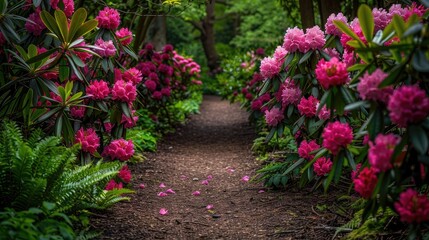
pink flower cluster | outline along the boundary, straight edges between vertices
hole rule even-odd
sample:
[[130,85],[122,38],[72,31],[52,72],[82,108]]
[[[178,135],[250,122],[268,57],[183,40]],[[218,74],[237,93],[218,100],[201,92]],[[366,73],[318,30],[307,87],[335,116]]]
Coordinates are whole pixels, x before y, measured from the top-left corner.
[[379,101],[387,104],[389,98],[393,91],[393,87],[385,87],[380,89],[378,86],[388,75],[381,70],[377,68],[372,74],[366,73],[363,76],[360,80],[359,85],[358,83],[357,89],[360,95],[363,100],[370,100]]
[[322,145],[327,149],[332,152],[333,155],[337,155],[342,147],[346,147],[352,142],[353,138],[353,132],[351,128],[348,123],[342,123],[338,121],[334,122],[331,122],[327,124],[323,131],[322,135],[323,141]]
[[328,159],[324,157],[317,159],[315,163],[314,161],[313,167],[314,171],[315,172],[317,176],[323,176],[327,174],[331,171],[333,163]]
[[279,61],[276,60],[276,58],[270,57],[266,57],[261,61],[260,70],[260,71],[263,77],[266,78],[271,78],[275,76],[279,73],[281,69],[281,65]]
[[78,119],[83,119],[83,118],[85,114],[86,108],[83,106],[72,106],[74,107],[70,107],[70,115],[75,118]]
[[315,70],[316,78],[324,89],[328,89],[333,86],[337,86],[346,84],[349,80],[348,72],[347,71],[347,67],[345,63],[341,62],[336,58],[332,58],[329,62],[322,59],[318,62]]
[[35,10],[35,12],[30,14],[28,18],[30,21],[26,21],[25,23],[25,27],[28,32],[32,33],[32,35],[36,36],[40,36],[43,30],[47,28],[46,27],[44,23],[42,21],[39,14],[40,14],[41,10],[39,8]]
[[282,86],[281,93],[281,100],[283,107],[287,106],[291,104],[296,105],[300,101],[302,93],[300,89],[291,78],[287,78]]
[[134,101],[135,101],[137,94],[136,90],[136,86],[131,82],[126,82],[122,80],[117,80],[119,81],[116,81],[112,89],[112,98],[113,100],[117,100],[123,102],[130,103]]
[[113,40],[103,41],[101,38],[96,40],[95,45],[96,46],[102,49],[96,49],[96,53],[103,57],[110,57],[115,56],[117,50],[116,49],[112,41]]
[[400,141],[399,137],[393,134],[389,134],[385,135],[379,134],[375,139],[375,143],[369,141],[369,146],[370,146],[368,154],[368,159],[371,166],[376,170],[383,172],[388,170],[392,168],[391,160],[394,150],[396,146]]
[[[63,12],[64,10],[64,12],[67,17],[71,17],[74,11],[74,1],[72,0],[61,0],[64,6]],[[55,10],[59,9],[58,5],[60,0],[51,0],[50,2],[51,8]]]
[[92,154],[97,151],[97,149],[100,145],[100,139],[96,133],[94,129],[90,128],[86,130],[85,131],[82,127],[76,132],[75,137],[75,143],[80,143],[82,147],[82,151]]
[[298,109],[301,115],[303,115],[309,118],[314,117],[316,114],[317,106],[319,102],[318,99],[312,96],[311,96],[307,99],[306,99],[303,97],[302,97],[300,102],[298,105]]
[[98,22],[98,27],[106,29],[113,30],[117,29],[120,23],[120,16],[119,12],[115,9],[109,8],[110,7],[105,7],[104,9],[100,11],[98,16],[96,18]]
[[112,180],[109,181],[105,188],[105,190],[110,191],[116,189],[121,189],[123,188],[123,184],[122,182],[118,183],[116,183],[116,181],[112,179]]
[[312,160],[314,157],[314,155],[310,154],[311,152],[316,150],[320,148],[320,145],[317,144],[315,140],[309,141],[303,140],[300,145],[298,149],[298,153],[300,157],[305,159],[308,160]]
[[348,24],[348,21],[346,17],[341,13],[338,13],[336,16],[333,12],[328,18],[325,25],[326,33],[332,35],[341,36],[342,32],[334,25],[334,21],[340,21],[346,24]]
[[133,38],[132,32],[127,28],[121,28],[121,29],[116,31],[115,33],[117,37],[118,37],[120,41],[123,46],[127,46],[132,42]]
[[409,223],[409,224],[416,223],[420,223],[425,222],[429,220],[429,201],[427,196],[419,194],[416,190],[410,188],[405,191],[401,193],[399,197],[399,201],[394,204],[395,209],[398,213],[402,222]]
[[118,177],[125,183],[129,183],[131,180],[132,176],[131,172],[128,167],[128,165],[124,165],[120,170],[118,174]]
[[137,120],[138,122],[139,117],[135,115],[136,110],[133,110],[132,113],[133,114],[132,118],[127,117],[124,113],[122,116],[121,124],[122,123],[123,123],[125,128],[131,128],[135,126],[136,126]]
[[274,107],[270,110],[266,110],[265,113],[265,119],[268,126],[274,127],[278,125],[284,118],[284,115],[283,110],[280,109],[276,107]]
[[359,172],[357,176],[353,179],[354,187],[355,191],[359,193],[363,198],[369,199],[372,195],[372,193],[377,183],[378,179],[376,173],[378,172],[373,168],[364,168],[363,170]]
[[131,82],[135,85],[139,84],[142,80],[143,79],[142,74],[137,68],[131,68],[127,70],[122,74],[122,80],[124,80],[126,82]]
[[283,48],[287,51],[292,53],[298,51],[304,53],[311,49],[311,50],[322,49],[325,44],[325,38],[324,33],[319,26],[314,26],[314,27],[306,29],[306,33],[301,29],[297,27],[293,28],[289,28],[286,32],[284,39]]
[[426,94],[426,92],[416,85],[408,86],[404,85],[394,90],[393,94],[391,96],[387,107],[389,111],[389,115],[393,123],[397,124],[401,127],[407,127],[411,123],[419,123],[427,117],[429,113],[429,99]]
[[109,94],[110,92],[108,84],[103,80],[95,80],[90,83],[90,84],[86,89],[86,93],[89,97],[90,99],[97,100],[102,100],[106,98]]
[[117,159],[121,161],[126,161],[130,159],[133,156],[134,152],[134,146],[132,140],[116,139],[118,140],[113,140],[104,150],[103,155],[108,156],[112,159]]

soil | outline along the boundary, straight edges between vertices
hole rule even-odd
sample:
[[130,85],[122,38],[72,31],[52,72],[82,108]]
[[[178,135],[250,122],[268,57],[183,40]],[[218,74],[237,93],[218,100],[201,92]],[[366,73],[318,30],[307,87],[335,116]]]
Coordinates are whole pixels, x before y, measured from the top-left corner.
[[[260,166],[250,150],[255,134],[247,119],[248,114],[237,105],[228,103],[215,96],[205,96],[201,108],[201,114],[192,116],[187,124],[172,134],[165,137],[158,147],[158,152],[149,155],[145,162],[129,166],[133,173],[132,188],[137,192],[131,196],[131,201],[117,204],[107,211],[97,215],[91,219],[94,229],[104,232],[99,239],[331,239],[335,232],[335,228],[329,227],[338,224],[336,214],[320,210],[320,206],[331,206],[336,197],[304,190],[296,190],[290,189],[279,191],[264,189],[260,183],[240,181],[246,175],[252,177]],[[173,189],[176,193],[163,197],[156,196],[160,192],[169,188]],[[207,186],[200,183],[211,174],[213,178]],[[160,208],[168,209],[168,215],[159,215]],[[201,191],[201,196],[193,196],[193,191]],[[210,203],[214,208],[210,211],[205,208]],[[146,184],[144,189],[138,188],[141,183]],[[160,183],[165,183],[166,188],[159,188]],[[260,193],[261,188],[265,191]]]

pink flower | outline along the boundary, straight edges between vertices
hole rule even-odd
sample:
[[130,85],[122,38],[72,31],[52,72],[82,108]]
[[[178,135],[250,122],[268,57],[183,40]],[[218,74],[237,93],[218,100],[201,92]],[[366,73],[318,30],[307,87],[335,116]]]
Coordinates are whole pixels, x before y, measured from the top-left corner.
[[139,186],[140,189],[144,189],[145,188],[145,184],[143,183],[142,182]]
[[203,185],[208,185],[209,183],[209,181],[208,180],[204,180],[200,183]]
[[300,102],[298,105],[298,109],[301,115],[303,115],[309,118],[312,117],[314,117],[316,114],[316,108],[318,103],[319,103],[318,99],[312,96],[311,96],[307,99],[306,99],[303,97],[302,97]]
[[168,194],[164,192],[160,192],[156,195],[159,197],[163,197],[168,196]]
[[201,195],[200,191],[195,191],[191,194],[194,196],[200,196]]
[[312,160],[314,157],[314,155],[312,155],[309,153],[320,148],[320,145],[317,144],[315,140],[310,141],[308,142],[305,140],[303,140],[300,145],[298,149],[298,153],[300,157],[308,160]]
[[122,182],[129,183],[131,180],[132,176],[131,172],[128,167],[127,165],[124,165],[119,172],[118,177],[124,181]]
[[162,208],[159,210],[159,214],[162,215],[167,215],[168,214],[168,210],[164,208]]
[[338,121],[334,122],[332,122],[328,123],[326,127],[324,129],[322,135],[323,141],[322,146],[331,151],[333,155],[337,155],[338,153],[342,147],[347,147],[347,145],[351,143],[353,139],[353,133],[351,128],[348,123],[342,123]]
[[165,87],[167,88],[162,88],[161,90],[161,94],[164,96],[169,97],[171,94],[171,88],[169,87]]
[[127,28],[121,28],[121,29],[116,31],[115,33],[116,35],[119,39],[122,45],[125,46],[129,45],[132,42],[133,38],[132,32]]
[[282,66],[285,60],[286,54],[287,56],[288,51],[285,50],[282,46],[278,46],[275,51],[274,54],[274,58],[277,62],[281,63]]
[[142,73],[136,68],[132,68],[127,70],[122,74],[122,79],[127,82],[131,82],[135,85],[139,84],[142,80]]
[[339,59],[340,57],[340,56],[336,49],[334,48],[325,48],[324,51],[326,53],[332,58],[335,57]]
[[205,209],[210,210],[214,209],[214,206],[210,204],[205,207],[207,208]]
[[153,93],[151,97],[156,100],[161,100],[163,95],[162,94],[160,91],[157,91],[153,92]]
[[165,193],[170,194],[176,194],[176,193],[173,189],[169,188],[171,189],[167,189],[165,192]]
[[33,14],[32,12],[27,19],[31,21],[26,21],[25,23],[25,27],[28,32],[32,33],[32,35],[36,36],[40,36],[43,30],[47,28],[46,27],[44,23],[42,21],[39,15],[41,11],[38,7]]
[[[62,0],[64,8],[64,12],[67,17],[71,17],[74,11],[74,1],[72,0]],[[51,8],[55,10],[59,9],[58,4],[59,4],[59,0],[51,0],[50,2]]]
[[212,175],[208,175],[207,178],[207,180],[212,180],[213,178],[213,176]]
[[287,106],[290,104],[292,104],[296,105],[300,101],[302,92],[301,91],[299,87],[295,85],[295,83],[292,79],[288,78],[284,81],[283,88],[281,92],[281,101],[283,105],[283,106]]
[[[359,20],[356,18],[351,22],[350,27],[354,33],[358,36],[363,43],[366,44],[367,42],[360,26]],[[346,34],[344,32],[341,36],[340,41],[345,50],[349,51],[353,51],[355,49],[347,44],[352,38]]]
[[[326,120],[330,118],[331,112],[331,111],[327,109],[326,105],[324,105],[320,110],[317,116],[318,116],[318,118],[322,120]],[[317,103],[316,108],[317,109],[319,108],[319,104],[321,103]]]
[[391,17],[385,9],[381,8],[374,8],[372,11],[372,12],[374,19],[374,33],[378,32],[379,30],[383,30],[389,23],[391,21]]
[[412,4],[407,10],[405,14],[404,19],[406,21],[414,14],[415,14],[420,18],[422,18],[424,14],[425,14],[428,9],[422,5],[417,5],[416,1],[415,3],[414,1]]
[[278,108],[275,107],[270,110],[266,110],[265,113],[265,119],[268,126],[274,127],[278,125],[284,118],[284,114],[282,110]]
[[118,159],[121,161],[126,161],[130,159],[134,154],[134,146],[132,140],[116,139],[118,140],[114,140],[105,148],[104,153],[105,155],[110,156],[111,159]]
[[118,11],[114,9],[107,7],[104,8],[104,9],[100,11],[98,17],[97,15],[96,19],[98,22],[98,27],[101,28],[112,30],[116,30],[120,23],[120,16]]
[[398,15],[402,17],[403,18],[405,18],[405,16],[407,13],[407,9],[402,8],[401,4],[394,4],[389,8],[389,12],[390,18],[393,18],[393,15],[397,14]]
[[332,58],[329,62],[322,59],[318,62],[315,70],[316,78],[324,89],[328,89],[333,86],[344,85],[349,81],[349,78],[346,64],[341,62],[336,58]]
[[346,65],[346,67],[350,67],[355,64],[354,52],[352,51],[350,51],[346,49],[345,48],[343,54],[342,58],[343,56],[343,61]]
[[112,180],[109,181],[105,188],[105,190],[109,191],[111,190],[118,189],[122,189],[123,187],[123,186],[122,182],[118,183],[114,182],[116,181],[112,179]]
[[354,170],[352,170],[351,174],[351,178],[352,180],[356,179],[362,166],[362,164],[360,163],[358,164],[356,164],[356,169]]
[[333,12],[328,18],[325,25],[326,33],[332,35],[341,36],[342,32],[334,25],[334,20],[342,21],[343,23],[347,24],[348,21],[346,17],[341,13],[338,13],[336,16]]
[[263,104],[261,100],[257,99],[251,102],[251,108],[253,111],[257,111],[260,110]]
[[112,91],[112,98],[113,100],[117,100],[123,102],[131,103],[131,102],[135,101],[137,93],[136,92],[136,86],[131,82],[126,82],[122,80],[118,80],[114,85]]
[[264,78],[271,78],[275,76],[279,73],[281,69],[281,65],[275,58],[269,57],[265,57],[261,62],[260,71],[261,73]]
[[80,143],[82,147],[82,151],[91,153],[92,154],[97,151],[97,149],[100,145],[100,139],[93,128],[88,128],[90,129],[85,130],[81,128],[76,132],[75,139],[75,143]]
[[387,103],[389,98],[393,91],[393,89],[391,86],[380,89],[378,87],[381,83],[388,75],[381,70],[377,69],[371,74],[365,73],[358,84],[357,89],[360,95],[363,100],[370,100],[379,101]]
[[313,165],[314,171],[315,172],[317,176],[323,176],[329,173],[331,170],[333,164],[330,160],[325,158],[326,157],[322,157],[316,160]]
[[127,128],[128,129],[133,127],[136,126],[137,122],[139,118],[139,117],[135,115],[136,110],[133,110],[132,113],[133,116],[130,118],[128,117],[124,114],[122,114],[121,124],[122,123],[123,123],[125,128]]
[[305,35],[302,29],[300,29],[297,27],[293,28],[289,28],[286,32],[284,38],[283,48],[287,51],[291,53],[295,52],[299,50],[300,52],[304,53],[308,51],[308,44],[305,40]]
[[429,220],[429,201],[427,196],[419,194],[416,190],[410,188],[405,191],[401,193],[399,197],[399,201],[395,202],[394,206],[400,217],[401,221],[409,224],[416,223],[421,223]]
[[368,199],[372,196],[372,193],[378,181],[376,173],[377,171],[373,168],[364,168],[358,175],[354,180],[353,178],[354,187],[355,191],[359,193],[363,198]]
[[388,135],[379,134],[375,139],[375,143],[369,142],[370,147],[368,153],[368,159],[371,166],[375,169],[383,172],[388,170],[392,168],[391,160],[394,150],[396,146],[400,141],[399,137],[393,134],[386,134]]
[[160,183],[159,188],[165,188],[167,186],[163,183]]
[[323,32],[320,28],[320,27],[316,25],[316,26],[306,29],[305,40],[305,41],[308,46],[308,48],[314,50],[318,50],[322,49],[325,44],[325,37]]
[[91,82],[91,83],[86,89],[86,93],[89,97],[90,99],[97,100],[102,100],[106,98],[109,95],[110,91],[107,83],[103,80],[95,80]]
[[106,132],[110,133],[113,127],[113,124],[109,122],[106,122],[103,124]]
[[144,84],[148,90],[152,92],[156,90],[157,85],[155,81],[151,80],[146,80],[144,83]]
[[163,48],[163,52],[169,53],[173,51],[174,49],[173,45],[169,44],[166,44]]
[[117,50],[116,49],[112,41],[113,40],[104,41],[100,38],[95,42],[95,46],[96,46],[102,49],[101,50],[97,49],[95,50],[100,56],[105,57],[110,57],[115,56]]
[[[84,51],[73,50],[73,51],[76,55],[77,56],[85,63],[93,56],[92,54]],[[87,45],[86,44],[83,40],[81,43],[74,45],[77,47],[86,48]]]
[[85,115],[86,108],[83,106],[72,106],[74,107],[70,107],[70,115],[74,118],[79,119],[83,119],[83,118]]
[[408,124],[421,122],[423,120],[428,116],[429,112],[429,99],[426,94],[424,90],[420,89],[418,85],[406,86],[405,85],[396,89],[393,93],[389,100],[387,107],[389,111],[389,115],[393,123],[397,124],[401,127],[406,127]]
[[246,182],[248,182],[250,179],[250,177],[246,175],[247,176],[243,176],[241,179],[241,181]]

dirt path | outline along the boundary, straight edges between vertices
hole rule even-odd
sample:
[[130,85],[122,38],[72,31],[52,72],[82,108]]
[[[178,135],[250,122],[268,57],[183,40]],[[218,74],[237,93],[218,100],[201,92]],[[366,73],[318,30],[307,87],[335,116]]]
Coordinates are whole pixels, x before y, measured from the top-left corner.
[[[160,145],[156,154],[150,155],[145,163],[132,166],[133,178],[133,187],[136,191],[131,201],[118,204],[110,210],[92,220],[94,227],[105,232],[100,239],[273,239],[323,239],[334,234],[332,230],[323,229],[322,224],[328,224],[335,220],[332,214],[319,213],[311,209],[317,204],[329,204],[329,197],[306,192],[271,192],[257,193],[262,189],[261,184],[239,181],[245,175],[253,176],[258,165],[251,153],[250,148],[255,135],[247,120],[247,113],[240,109],[238,105],[231,105],[217,97],[206,96],[201,107],[201,114],[192,117],[187,125],[171,136],[167,136]],[[177,193],[158,198],[157,193],[164,191],[170,187]],[[207,186],[200,183],[212,174],[213,178]],[[163,216],[158,213],[161,208],[169,209],[168,215]],[[208,204],[215,206],[212,213],[205,208]],[[142,181],[146,186],[145,190],[137,188]],[[201,196],[192,196],[193,191],[201,191]],[[164,183],[168,187],[160,188],[160,183]],[[228,166],[236,171],[227,171]]]

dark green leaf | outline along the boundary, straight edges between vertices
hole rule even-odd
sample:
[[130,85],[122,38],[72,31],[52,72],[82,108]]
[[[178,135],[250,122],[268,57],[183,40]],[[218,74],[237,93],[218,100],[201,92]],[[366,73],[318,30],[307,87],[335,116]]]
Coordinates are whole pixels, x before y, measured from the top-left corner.
[[276,132],[276,128],[272,128],[270,132],[267,136],[265,140],[265,143],[268,143],[273,137]]
[[308,51],[308,52],[304,54],[304,56],[300,59],[299,64],[301,64],[305,62],[310,58],[314,51],[310,51],[312,50]]
[[79,36],[75,37],[76,33],[81,25],[83,24],[87,17],[87,13],[85,9],[83,8],[79,8],[79,9],[75,11],[72,17],[70,22],[69,35],[69,40],[72,42],[79,38]]
[[67,18],[64,12],[60,10],[55,10],[55,14],[54,12],[56,22],[59,29],[60,30],[63,41],[61,42],[65,42],[70,43],[68,37],[69,33],[68,32],[68,25]]
[[344,110],[349,111],[354,110],[361,107],[368,107],[368,102],[366,101],[359,101],[352,103],[345,106]]
[[48,57],[55,52],[58,51],[58,48],[53,48],[55,49],[51,49],[43,53],[37,55],[27,60],[26,62],[29,64],[35,63],[43,60],[43,59]]
[[83,36],[97,27],[98,23],[98,21],[94,19],[90,20],[81,25],[74,36],[75,40],[76,39],[80,37]]
[[58,37],[61,37],[61,33],[57,25],[55,18],[48,12],[44,10],[40,13],[40,15],[41,19],[47,28]]
[[286,175],[302,164],[305,160],[304,158],[300,158],[300,159],[290,166],[282,175],[284,176]]
[[133,52],[135,51],[133,51],[127,47],[126,46],[122,48],[124,49],[123,50],[134,59],[137,60],[138,60],[138,56]]
[[429,63],[428,59],[427,59],[424,51],[422,50],[417,50],[414,55],[412,60],[412,64],[415,69],[420,72],[423,72],[428,73],[429,71]]
[[414,147],[419,153],[423,155],[427,154],[428,146],[429,146],[429,142],[427,134],[421,126],[415,125],[410,125],[408,129],[410,139]]
[[410,27],[404,32],[402,37],[404,38],[412,35],[416,35],[416,34],[421,32],[423,28],[423,24],[419,22],[420,23],[417,23]]

